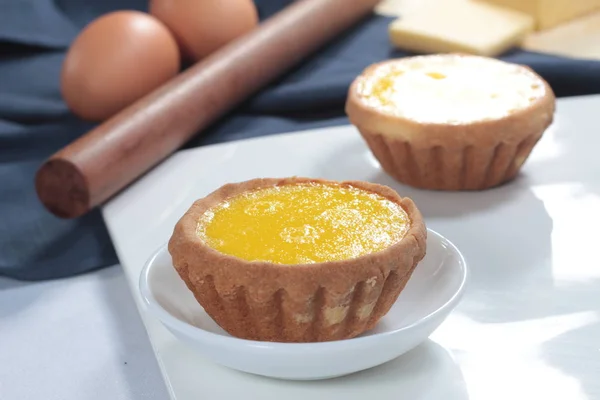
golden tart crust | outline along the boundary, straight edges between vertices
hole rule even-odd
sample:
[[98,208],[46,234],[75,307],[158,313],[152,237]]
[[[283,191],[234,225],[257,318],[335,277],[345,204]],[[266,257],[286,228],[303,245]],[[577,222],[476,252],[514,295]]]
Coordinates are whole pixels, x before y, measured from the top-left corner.
[[[223,186],[205,197],[196,201],[177,223],[168,245],[175,269],[200,304],[214,321],[232,336],[253,340],[283,342],[309,342],[337,340],[351,338],[373,328],[392,306],[426,252],[426,228],[419,210],[410,199],[401,197],[393,190],[385,186],[359,181],[337,182],[317,179],[295,178],[257,179]],[[197,233],[198,221],[207,210],[230,198],[250,190],[298,183],[312,183],[348,185],[381,195],[398,204],[406,211],[410,225],[406,234],[401,240],[381,251],[346,260],[310,264],[283,265],[258,261],[248,261],[218,252],[204,243]]]
[[[438,190],[481,190],[497,186],[515,178],[534,147],[552,122],[555,109],[555,96],[549,84],[528,67],[477,56],[454,54],[418,56],[386,61],[371,65],[353,82],[349,90],[346,106],[346,112],[351,123],[355,125],[384,170],[399,182],[418,188]],[[496,63],[499,68],[511,68],[515,73],[528,77],[538,92],[526,106],[521,106],[503,115],[465,121],[441,121],[433,119],[429,121],[392,113],[371,105],[361,93],[365,80],[377,73],[380,69],[409,62],[424,63],[435,59],[458,60],[465,59],[485,63]]]

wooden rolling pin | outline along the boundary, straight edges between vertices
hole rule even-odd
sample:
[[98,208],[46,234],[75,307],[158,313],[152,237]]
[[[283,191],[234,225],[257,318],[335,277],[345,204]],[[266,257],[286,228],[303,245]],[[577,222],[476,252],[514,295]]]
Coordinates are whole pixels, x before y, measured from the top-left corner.
[[50,157],[39,169],[35,180],[36,190],[41,201],[50,212],[62,218],[74,218],[82,215],[107,200],[180,147],[193,136],[232,108],[296,64],[311,53],[370,13],[380,0],[298,0],[263,23],[252,32],[220,49],[204,60],[191,67],[163,86],[135,103]]

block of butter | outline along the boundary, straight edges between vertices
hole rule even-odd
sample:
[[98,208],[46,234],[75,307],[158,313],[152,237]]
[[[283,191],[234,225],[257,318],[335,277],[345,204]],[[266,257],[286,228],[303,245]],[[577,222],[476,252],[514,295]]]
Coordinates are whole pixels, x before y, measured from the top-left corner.
[[600,60],[600,10],[559,25],[553,28],[533,33],[526,38],[522,44],[523,49],[563,56],[579,58]]
[[541,30],[549,28],[583,15],[594,10],[600,9],[600,0],[478,0],[478,1],[496,5],[527,13],[535,19],[536,29]]
[[465,0],[442,1],[434,8],[424,7],[405,14],[390,25],[389,31],[391,43],[397,48],[418,53],[438,53],[459,52],[487,56],[495,56],[519,44],[533,30],[534,24],[533,18],[528,14],[517,11],[480,2]]

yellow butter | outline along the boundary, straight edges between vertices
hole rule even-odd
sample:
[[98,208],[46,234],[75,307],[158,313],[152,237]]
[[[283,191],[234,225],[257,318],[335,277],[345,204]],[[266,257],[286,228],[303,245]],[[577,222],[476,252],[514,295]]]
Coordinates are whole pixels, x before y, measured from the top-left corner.
[[459,52],[487,56],[495,56],[519,44],[534,28],[534,21],[531,16],[521,12],[480,2],[466,0],[442,1],[434,7],[424,7],[416,9],[400,18],[392,23],[389,30],[391,42],[398,48],[419,53],[438,53]]
[[558,25],[595,10],[600,9],[600,0],[477,0],[479,1],[493,4],[526,13],[534,18],[537,29],[542,30]]
[[198,235],[211,247],[223,253],[250,261],[264,261],[279,264],[301,264],[343,260],[382,250],[400,240],[409,229],[408,215],[400,205],[377,194],[349,186],[316,184],[294,184],[251,191],[230,199],[205,212],[198,224]]
[[600,60],[600,11],[596,11],[585,16],[573,20],[548,30],[540,31],[528,36],[523,43],[522,47],[528,50],[570,57]]

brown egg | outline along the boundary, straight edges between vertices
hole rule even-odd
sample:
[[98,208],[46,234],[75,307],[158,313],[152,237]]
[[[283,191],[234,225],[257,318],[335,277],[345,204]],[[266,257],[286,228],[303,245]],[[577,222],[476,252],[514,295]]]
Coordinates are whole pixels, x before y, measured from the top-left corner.
[[189,60],[197,61],[213,52],[234,39],[247,33],[258,25],[258,12],[252,0],[150,0],[150,13],[166,24],[176,37],[183,55]]
[[135,11],[117,11],[103,16],[89,24],[72,43],[64,61],[61,77],[61,89],[64,100],[74,113],[84,119],[96,121],[107,119],[172,78],[180,71],[180,55],[175,38],[160,21],[150,15]]

